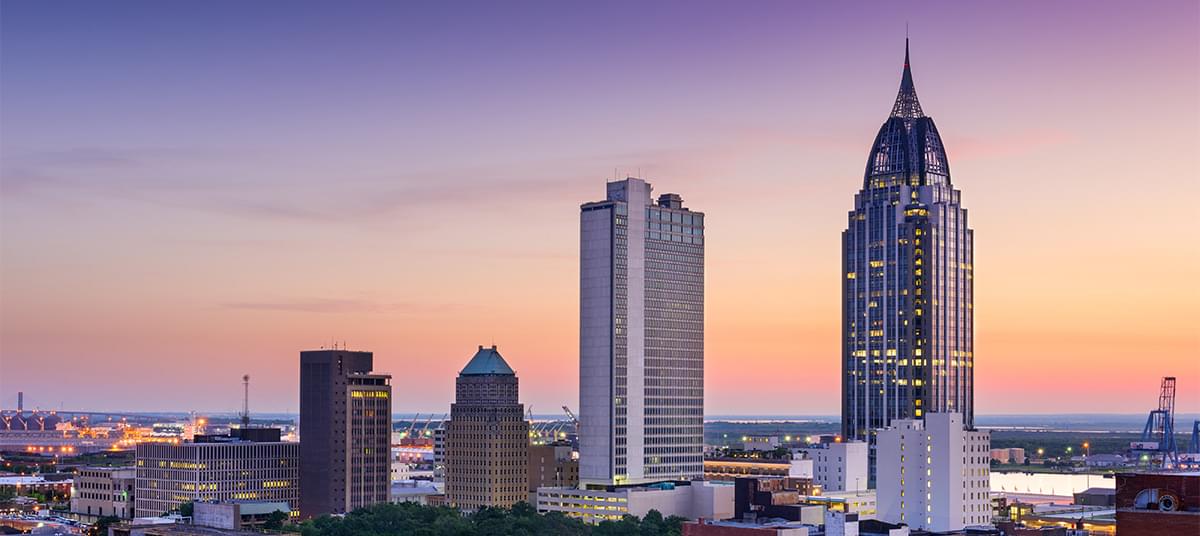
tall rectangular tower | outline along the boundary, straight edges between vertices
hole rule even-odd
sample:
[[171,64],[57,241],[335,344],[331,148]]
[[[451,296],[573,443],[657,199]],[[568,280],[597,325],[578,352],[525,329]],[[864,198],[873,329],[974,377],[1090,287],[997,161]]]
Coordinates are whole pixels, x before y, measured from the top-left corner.
[[388,501],[390,488],[390,462],[391,396],[390,375],[372,374],[373,354],[369,352],[338,350],[301,351],[300,406],[300,510],[304,517],[346,513],[358,508]]
[[843,271],[841,275],[843,318],[842,431],[847,439],[873,440],[873,430],[884,428],[897,419],[918,419],[930,412],[960,412],[964,426],[973,426],[973,232],[968,226],[966,209],[961,205],[960,193],[952,184],[945,148],[933,120],[923,113],[915,91],[906,49],[901,85],[891,114],[879,130],[868,158],[863,185],[848,216],[848,226],[842,235]]
[[484,507],[512,507],[515,503],[529,500],[528,475],[529,423],[525,420],[524,407],[519,401],[518,378],[495,347],[481,347],[460,373],[456,382],[456,398],[451,407],[451,417],[446,426],[445,441],[445,492],[447,503],[464,510],[474,511]]
[[701,478],[703,471],[704,293],[704,214],[684,208],[680,196],[666,193],[652,202],[651,185],[639,179],[629,178],[607,184],[607,199],[581,206],[580,387],[579,441],[581,485],[633,484],[665,480]]

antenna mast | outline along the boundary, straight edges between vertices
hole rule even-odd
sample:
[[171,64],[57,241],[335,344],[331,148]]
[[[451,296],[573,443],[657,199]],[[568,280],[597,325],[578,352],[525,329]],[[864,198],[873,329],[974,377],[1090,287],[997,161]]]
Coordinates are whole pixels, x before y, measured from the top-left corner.
[[248,374],[243,376],[244,390],[243,408],[241,415],[241,422],[243,428],[249,427],[250,422],[249,407],[248,403],[249,397],[249,385],[250,377]]

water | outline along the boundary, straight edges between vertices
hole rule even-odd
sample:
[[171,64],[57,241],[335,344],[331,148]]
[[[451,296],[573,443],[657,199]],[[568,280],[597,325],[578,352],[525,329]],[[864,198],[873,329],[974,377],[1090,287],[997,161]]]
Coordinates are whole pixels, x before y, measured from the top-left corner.
[[992,472],[990,479],[991,491],[1060,496],[1061,497],[1070,497],[1075,493],[1085,490],[1091,487],[1115,489],[1115,478],[1099,475],[1043,473],[999,472]]

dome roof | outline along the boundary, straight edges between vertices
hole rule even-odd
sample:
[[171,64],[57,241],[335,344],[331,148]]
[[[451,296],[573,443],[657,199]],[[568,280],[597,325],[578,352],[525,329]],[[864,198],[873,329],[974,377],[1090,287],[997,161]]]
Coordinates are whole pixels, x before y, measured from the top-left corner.
[[865,171],[864,188],[868,188],[873,184],[872,178],[886,176],[897,176],[911,185],[921,185],[930,184],[927,174],[935,174],[945,178],[945,183],[949,183],[950,171],[943,144],[932,118],[924,115],[917,97],[909,62],[908,43],[906,39],[905,58],[901,83],[891,114],[879,130],[869,155]]
[[515,375],[515,373],[500,354],[497,350],[497,347],[493,345],[490,349],[479,345],[479,350],[462,370],[459,375]]

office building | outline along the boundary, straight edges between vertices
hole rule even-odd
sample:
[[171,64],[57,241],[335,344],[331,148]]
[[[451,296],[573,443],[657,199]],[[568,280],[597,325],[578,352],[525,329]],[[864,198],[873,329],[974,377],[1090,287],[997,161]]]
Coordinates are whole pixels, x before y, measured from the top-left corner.
[[728,482],[680,481],[676,482],[663,482],[643,485],[593,487],[585,489],[548,487],[537,489],[536,507],[539,512],[558,512],[594,524],[607,520],[619,520],[626,515],[644,516],[651,510],[658,510],[665,518],[674,515],[690,519],[726,519],[733,515],[734,487]]
[[372,373],[374,355],[370,352],[334,349],[301,352],[300,377],[300,473],[301,487],[300,510],[305,517],[346,513],[369,505],[388,502],[390,484],[391,376]]
[[929,413],[921,420],[899,419],[893,421],[891,427],[877,432],[877,518],[888,523],[905,523],[913,528],[935,532],[959,531],[969,526],[990,526],[992,515],[989,478],[990,450],[990,433],[966,428],[959,413]]
[[973,426],[973,236],[957,189],[952,185],[946,152],[934,121],[923,113],[915,91],[906,42],[905,60],[899,92],[891,113],[878,132],[868,158],[863,185],[848,216],[848,226],[842,235],[843,249],[842,294],[843,356],[842,436],[848,440],[870,440],[872,431],[888,427],[893,419],[919,419],[928,412],[957,412],[967,427]]
[[159,443],[140,443],[136,448],[134,501],[136,517],[160,516],[177,509],[182,503],[194,501],[253,501],[286,502],[294,513],[299,501],[299,443],[281,442],[279,429],[254,429],[233,429],[230,435],[196,435],[194,441],[177,444]]
[[639,179],[630,178],[608,183],[606,200],[581,205],[580,356],[580,392],[579,439],[581,482],[585,485],[629,484],[701,478],[703,471],[704,292],[704,214],[685,209],[681,197],[668,192],[652,202],[651,185]]
[[134,506],[136,471],[134,467],[82,467],[77,470],[73,482],[73,488],[71,494],[71,513],[85,521],[94,521],[101,517],[109,516],[125,519],[134,517]]
[[798,456],[813,462],[813,480],[823,491],[854,491],[867,489],[869,480],[868,465],[868,443],[860,441],[840,442],[835,441],[793,451]]
[[494,346],[487,348],[480,346],[477,352],[461,371],[456,382],[456,399],[452,405],[445,438],[445,493],[447,502],[461,509],[471,511],[484,507],[508,507],[528,500],[529,425],[524,416],[524,407],[519,401],[518,377]]

